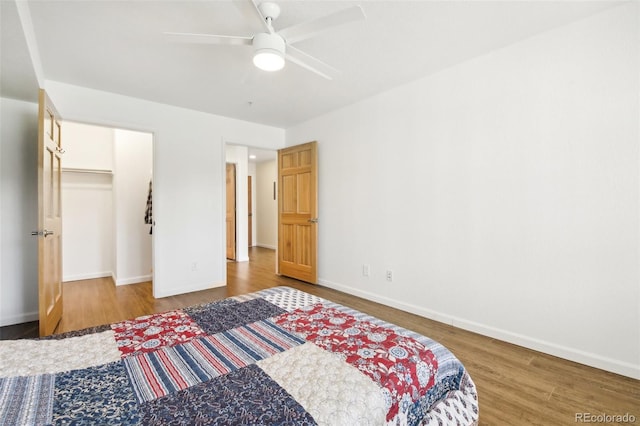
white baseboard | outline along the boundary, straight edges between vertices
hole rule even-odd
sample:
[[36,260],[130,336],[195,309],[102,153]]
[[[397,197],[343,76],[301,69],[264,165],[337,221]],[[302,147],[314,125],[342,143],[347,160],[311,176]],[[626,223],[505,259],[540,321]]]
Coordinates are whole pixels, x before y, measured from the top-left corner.
[[504,330],[482,324],[428,309],[422,307],[344,285],[319,278],[319,284],[337,290],[373,301],[459,328],[504,341],[572,361],[640,380],[640,364],[637,365],[572,348]]
[[521,346],[558,357],[618,374],[636,379],[640,379],[640,364],[636,365],[596,354],[530,337],[462,319],[455,319],[452,325],[456,327],[494,338]]
[[24,323],[26,322],[37,321],[39,318],[38,312],[26,312],[28,313],[17,314],[19,315],[4,316],[0,317],[0,327],[8,326],[11,325]]
[[262,248],[272,249],[270,250],[276,250],[277,248],[277,246],[270,245],[266,244],[258,243],[255,245]]
[[113,275],[111,271],[106,272],[100,272],[80,274],[70,275],[63,276],[63,282],[75,281],[93,279],[97,278],[110,277]]
[[126,285],[140,283],[150,281],[152,280],[152,275],[142,275],[144,276],[139,276],[126,278],[122,278],[120,279],[113,276],[113,280],[116,286]]
[[193,292],[226,286],[226,282],[222,282],[218,283],[209,283],[197,284],[187,287],[183,287],[171,288],[162,290],[158,290],[154,292],[154,298],[160,298]]

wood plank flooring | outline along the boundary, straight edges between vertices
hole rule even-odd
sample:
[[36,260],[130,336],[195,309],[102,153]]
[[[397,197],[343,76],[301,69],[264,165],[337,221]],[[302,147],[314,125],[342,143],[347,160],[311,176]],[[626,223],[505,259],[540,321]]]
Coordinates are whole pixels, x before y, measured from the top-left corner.
[[[275,275],[274,251],[255,247],[250,250],[250,262],[228,264],[228,285],[225,287],[155,300],[151,292],[151,283],[146,283],[116,287],[109,278],[65,283],[63,318],[56,332],[70,331],[224,298],[280,285],[287,285],[359,310],[431,337],[449,348],[464,364],[477,386],[480,400],[480,425],[576,425],[576,415],[583,413],[594,415],[623,415],[627,413],[635,417],[635,422],[590,422],[594,424],[640,424],[640,381],[582,365],[463,330],[327,288],[308,284]],[[5,338],[27,335],[15,328],[0,335]]]

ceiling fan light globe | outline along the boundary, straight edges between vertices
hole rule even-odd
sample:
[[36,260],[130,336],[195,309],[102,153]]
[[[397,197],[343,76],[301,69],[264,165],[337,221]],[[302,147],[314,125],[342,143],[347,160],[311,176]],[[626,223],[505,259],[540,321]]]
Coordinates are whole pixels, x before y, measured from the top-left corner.
[[284,67],[285,63],[285,59],[281,52],[274,49],[258,49],[255,53],[253,60],[255,66],[265,71],[276,71],[280,70]]

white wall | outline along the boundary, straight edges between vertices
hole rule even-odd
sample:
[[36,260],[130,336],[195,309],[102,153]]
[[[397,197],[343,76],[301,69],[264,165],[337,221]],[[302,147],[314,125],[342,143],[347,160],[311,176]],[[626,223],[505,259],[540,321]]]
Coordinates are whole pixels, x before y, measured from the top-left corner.
[[152,235],[150,235],[150,226],[144,223],[145,212],[150,180],[152,179],[153,145],[153,136],[149,133],[115,129],[113,142],[114,162],[114,234],[115,260],[113,272],[114,281],[116,285],[144,282],[152,279]]
[[236,261],[249,261],[248,250],[248,189],[247,185],[248,167],[248,149],[246,146],[226,145],[226,162],[236,164],[236,232]]
[[[634,2],[524,41],[286,130],[287,145],[319,140],[319,274],[321,283],[451,324],[640,379],[639,120],[639,5]],[[360,274],[364,263],[372,265],[369,279]],[[385,269],[393,270],[394,282],[385,281]]]
[[[284,144],[284,130],[277,128],[213,115],[47,80],[45,88],[64,119],[152,133],[154,142],[154,201],[153,208],[155,224],[154,233],[154,296],[162,297],[224,285],[226,278],[224,223],[224,141],[270,149],[281,149]],[[199,267],[192,271],[193,263]]]
[[113,170],[114,165],[113,150],[113,141],[114,133],[112,129],[71,122],[62,122],[62,142],[65,152],[62,160],[63,168],[62,180],[63,282],[111,276],[114,262],[113,251],[113,189],[111,173],[79,173],[67,169],[98,170]]
[[62,181],[63,276],[63,282],[111,276],[113,261],[113,233],[112,212],[113,208],[112,191],[112,178],[110,174],[63,172]]
[[256,204],[257,230],[256,245],[267,248],[273,249],[277,249],[277,202],[273,196],[273,185],[277,180],[277,161],[274,160],[270,161],[264,161],[256,164]]
[[38,108],[37,104],[0,97],[0,229],[0,326],[36,320],[38,316],[37,238],[29,234],[37,229],[37,130]]
[[114,133],[112,128],[89,125],[67,121],[62,122],[62,141],[65,151],[63,158],[64,162],[64,168],[93,169],[96,170],[112,170],[114,165],[113,144]]

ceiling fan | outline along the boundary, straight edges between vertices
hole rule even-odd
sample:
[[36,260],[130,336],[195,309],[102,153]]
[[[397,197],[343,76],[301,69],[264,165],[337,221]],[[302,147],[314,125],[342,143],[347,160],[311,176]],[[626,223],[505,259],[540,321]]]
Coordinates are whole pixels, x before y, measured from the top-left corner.
[[204,34],[164,32],[165,36],[177,41],[195,43],[230,45],[248,45],[253,47],[254,51],[253,62],[257,67],[266,71],[276,71],[282,69],[285,64],[285,59],[330,80],[340,72],[338,70],[296,48],[292,44],[314,36],[321,32],[343,24],[366,19],[361,6],[353,6],[312,20],[275,31],[273,24],[280,14],[280,7],[275,3],[268,1],[257,4],[255,0],[247,0],[252,4],[255,16],[259,18],[265,31],[249,36],[239,36]]

